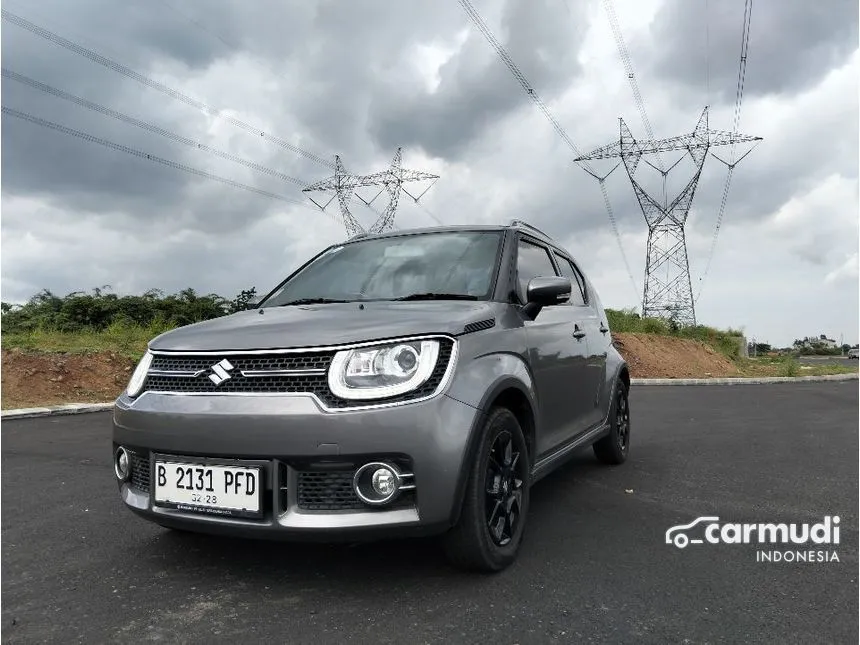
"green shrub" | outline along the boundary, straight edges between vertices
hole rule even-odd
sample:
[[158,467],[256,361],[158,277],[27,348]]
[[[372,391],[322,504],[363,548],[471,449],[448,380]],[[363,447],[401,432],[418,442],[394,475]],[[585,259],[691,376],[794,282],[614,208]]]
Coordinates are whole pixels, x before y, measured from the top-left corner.
[[243,309],[248,299],[256,294],[256,288],[244,290],[231,301],[216,294],[199,295],[191,288],[166,296],[159,290],[152,289],[141,295],[118,296],[107,292],[108,287],[93,288],[92,293],[76,292],[60,297],[45,289],[31,297],[24,305],[1,303],[3,333],[24,334],[42,330],[48,333],[65,332],[106,331],[114,325],[121,325],[123,329],[155,327],[162,330],[214,318]]
[[778,375],[781,376],[792,377],[797,376],[800,372],[800,365],[798,361],[792,357],[789,357],[783,360],[778,370]]
[[701,325],[691,326],[679,326],[675,322],[659,318],[642,318],[633,309],[618,310],[606,309],[608,323],[612,332],[631,333],[643,333],[665,335],[701,341],[713,347],[725,356],[734,359],[739,357],[742,349],[743,333],[735,329],[721,330]]

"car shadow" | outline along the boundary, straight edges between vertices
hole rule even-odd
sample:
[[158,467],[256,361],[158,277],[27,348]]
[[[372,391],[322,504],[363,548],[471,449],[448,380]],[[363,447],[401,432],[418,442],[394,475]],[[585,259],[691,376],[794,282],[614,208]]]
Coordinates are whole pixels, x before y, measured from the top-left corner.
[[[195,575],[204,569],[216,569],[223,574],[239,576],[246,581],[258,584],[279,583],[295,578],[307,584],[308,580],[337,577],[339,585],[349,580],[358,589],[369,581],[407,583],[410,579],[427,581],[435,576],[447,579],[459,575],[475,580],[474,575],[460,572],[447,562],[438,537],[385,539],[369,542],[341,542],[323,543],[245,539],[173,530],[156,527],[156,532],[143,547],[146,556],[176,574]],[[558,526],[555,515],[560,502],[575,503],[575,496],[586,494],[576,481],[601,468],[589,452],[575,456],[565,465],[544,478],[532,488],[528,531],[545,534],[565,529]],[[519,560],[508,571],[516,570],[520,564]]]

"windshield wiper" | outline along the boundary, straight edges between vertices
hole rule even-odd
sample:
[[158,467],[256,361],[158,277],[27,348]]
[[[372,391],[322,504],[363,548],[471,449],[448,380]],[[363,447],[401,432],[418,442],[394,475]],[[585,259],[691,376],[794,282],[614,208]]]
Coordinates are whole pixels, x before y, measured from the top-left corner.
[[301,305],[318,304],[341,303],[352,302],[348,300],[324,298],[305,298],[301,299],[293,300],[277,306],[286,306]]
[[448,293],[426,292],[424,293],[415,293],[405,296],[392,299],[398,301],[425,300],[478,300],[478,297],[473,295],[460,293]]

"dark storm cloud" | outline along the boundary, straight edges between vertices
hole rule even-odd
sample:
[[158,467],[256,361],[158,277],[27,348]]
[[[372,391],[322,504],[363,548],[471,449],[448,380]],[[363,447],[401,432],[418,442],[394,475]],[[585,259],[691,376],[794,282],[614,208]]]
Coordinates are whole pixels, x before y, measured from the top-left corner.
[[[189,37],[188,24],[180,15],[193,17],[194,9],[170,9],[187,4],[177,0],[92,0],[70,3],[65,0],[41,0],[37,3],[13,2],[4,3],[4,9],[18,16],[89,48],[98,47],[105,55],[121,57],[124,63],[133,66],[150,61],[154,58],[169,58],[180,62],[191,69],[203,69],[218,57],[230,54],[222,42],[209,38]],[[237,8],[230,3],[214,0],[198,7],[195,12],[206,15],[205,20],[232,38],[233,15]],[[2,29],[4,58],[10,52],[24,53],[21,47],[26,32],[4,20]],[[59,47],[41,41],[35,45],[39,49]]]
[[[598,183],[570,161],[572,156],[456,2],[392,3],[390,0],[7,0],[3,7],[329,160],[337,152],[352,172],[382,171],[398,146],[404,146],[404,166],[441,173],[441,181],[421,201],[445,222],[508,222],[511,218],[525,218],[562,241],[603,280],[614,281],[623,293],[607,294],[607,304],[636,304],[606,216]],[[211,182],[9,118],[3,118],[3,300],[21,300],[46,287],[58,293],[110,283],[119,293],[190,287],[229,295],[251,285],[268,288],[298,262],[343,235],[343,227],[324,215]],[[734,175],[724,226],[755,225],[833,175],[856,178],[856,103],[844,100],[848,84],[816,89],[811,101],[797,93],[811,88],[856,49],[856,8],[795,0],[755,4],[742,129],[767,137]],[[584,151],[617,137],[617,115],[624,115],[636,135],[644,137],[626,86],[618,88],[623,72],[597,2],[472,0],[509,53]],[[225,123],[3,22],[3,66],[204,143],[228,151],[308,182],[330,176],[332,170]],[[695,24],[705,0],[665,0],[645,40],[625,31],[657,137],[693,129],[704,99],[703,25]],[[298,188],[4,80],[4,104],[138,149],[308,203]],[[734,97],[743,0],[711,0],[711,89],[730,104]],[[641,287],[645,223],[622,167],[606,183],[625,245],[625,252]],[[724,183],[725,168],[711,158],[705,166],[689,224],[690,239],[710,241]],[[821,261],[821,249],[839,258],[838,241],[817,230],[805,243],[782,230],[780,241],[751,240],[756,257],[772,258],[777,244],[805,261]],[[416,57],[423,47],[454,48],[465,29],[471,33],[459,51],[439,69],[440,87],[430,93]],[[430,216],[402,198],[396,221],[402,227],[431,225]],[[791,127],[759,131],[768,121],[751,99],[773,92],[774,119],[782,118]],[[648,13],[636,0],[616,3],[623,29],[633,14]],[[729,108],[712,120],[712,128],[729,129]],[[376,218],[356,205],[353,212],[367,226]],[[690,255],[694,274],[702,268],[704,253]],[[588,51],[581,51],[585,30],[595,27]],[[419,148],[442,159],[422,163]],[[808,122],[798,123],[799,105],[809,114]],[[718,254],[750,251],[718,246]],[[742,279],[733,274],[718,278],[725,283]],[[634,16],[641,31],[648,17]]]
[[[186,230],[178,221],[173,225],[139,226],[130,221],[122,232],[108,229],[96,218],[79,215],[71,231],[68,222],[52,221],[53,213],[35,213],[32,221],[15,224],[4,223],[4,234],[21,238],[27,231],[39,233],[39,242],[48,248],[65,247],[62,261],[52,261],[37,253],[17,258],[13,267],[5,256],[2,268],[6,276],[13,275],[18,277],[11,282],[4,276],[5,293],[3,300],[9,299],[8,288],[12,288],[17,297],[26,298],[47,286],[60,296],[75,290],[88,291],[96,286],[109,285],[118,293],[140,293],[151,288],[174,292],[191,285],[202,292],[214,291],[228,297],[254,285],[260,291],[271,288],[293,268],[292,263],[283,261],[285,249],[291,248],[291,236],[278,224],[270,224],[254,230],[254,253],[248,253],[248,238],[240,235],[225,235],[221,232]],[[305,255],[319,250],[315,245],[310,245],[298,253]],[[85,244],[82,240],[91,236],[101,242],[96,246]],[[222,261],[229,256],[230,262]]]
[[[507,114],[531,101],[496,55],[488,56],[484,37],[472,26],[472,31],[461,51],[440,68],[440,85],[433,94],[422,88],[405,88],[391,83],[373,98],[368,129],[384,147],[398,144],[419,145],[430,154],[447,158],[458,158],[474,139]],[[589,3],[577,3],[574,18],[560,11],[556,0],[514,0],[505,5],[501,30],[496,35],[519,69],[542,97],[549,99],[579,73],[580,69],[576,56],[584,34],[584,16]],[[461,18],[462,26],[471,25],[464,12]]]
[[[53,0],[36,8],[9,6],[13,13],[149,76],[166,65],[180,76],[202,72],[238,53],[251,59],[254,67],[277,76],[277,88],[260,88],[261,106],[269,120],[260,127],[328,159],[339,151],[350,169],[364,167],[377,150],[362,134],[366,102],[379,71],[370,61],[377,59],[396,61],[414,33],[390,28],[392,23],[407,25],[415,18],[407,7],[394,7],[380,0],[360,4],[281,2],[255,3],[252,10],[238,2],[179,3],[174,0],[128,0],[121,4],[95,0],[75,7]],[[286,204],[196,177],[6,116],[3,118],[3,159],[14,159],[3,176],[3,191],[10,195],[37,195],[83,212],[115,214],[118,210],[145,219],[185,217],[210,230],[235,230]],[[167,129],[230,151],[239,146],[242,156],[309,183],[329,175],[332,170],[227,126],[216,144],[205,133],[206,115],[4,21],[2,42],[4,67]],[[4,105],[161,157],[233,179],[306,203],[299,187],[236,166],[4,79]],[[439,30],[445,11],[438,11],[413,24],[419,36]],[[167,83],[216,107],[231,107],[210,96],[197,96],[178,80]],[[218,89],[232,95],[229,76]],[[389,158],[394,148],[382,152]]]
[[[2,182],[5,195],[39,195],[72,210],[106,214],[113,219],[118,211],[147,220],[197,216],[199,225],[223,231],[237,228],[283,204],[116,151],[6,115],[2,121],[2,155],[7,162]],[[205,115],[5,21],[3,25],[3,66],[37,80],[183,135],[204,139]],[[58,4],[56,17],[43,21],[44,7],[39,12],[19,11],[14,13],[149,75],[148,66],[159,60],[191,66],[205,66],[216,61],[213,50],[190,43],[207,43],[212,39],[177,22],[177,15],[169,14],[156,23],[151,11],[141,18],[139,0],[131,0],[119,10],[115,4],[84,6],[79,13],[63,12]],[[168,160],[232,178],[301,201],[296,187],[267,177],[249,175],[245,169],[225,162],[213,163],[213,157],[59,99],[8,79],[3,79],[4,105]],[[309,164],[294,155],[285,161],[281,150],[268,148],[253,159],[264,164],[276,161],[279,170],[295,176],[310,175]],[[104,29],[85,38],[74,35],[92,26]],[[218,41],[222,55],[226,47]],[[186,203],[193,195],[194,203]]]
[[[744,97],[767,94],[794,94],[812,86],[831,69],[843,63],[858,46],[858,5],[856,0],[779,0],[753,3]],[[637,39],[632,48],[641,54],[646,67],[642,70],[656,81],[664,79],[683,87],[685,93],[695,93],[697,102],[704,97],[707,83],[706,46],[709,40],[710,82],[712,104],[719,102],[731,103],[735,100],[745,0],[667,0],[659,9],[647,38]]]

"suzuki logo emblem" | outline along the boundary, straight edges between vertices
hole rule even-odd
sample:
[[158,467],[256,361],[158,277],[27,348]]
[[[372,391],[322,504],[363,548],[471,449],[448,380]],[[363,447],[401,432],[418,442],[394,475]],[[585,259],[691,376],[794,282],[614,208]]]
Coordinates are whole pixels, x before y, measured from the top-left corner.
[[218,363],[210,367],[213,373],[208,375],[208,377],[216,386],[231,378],[229,371],[234,369],[234,367],[227,359],[223,359]]

